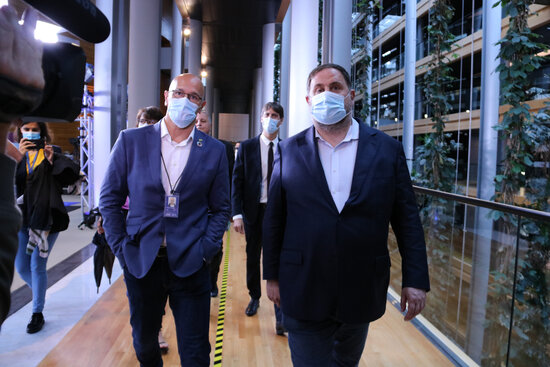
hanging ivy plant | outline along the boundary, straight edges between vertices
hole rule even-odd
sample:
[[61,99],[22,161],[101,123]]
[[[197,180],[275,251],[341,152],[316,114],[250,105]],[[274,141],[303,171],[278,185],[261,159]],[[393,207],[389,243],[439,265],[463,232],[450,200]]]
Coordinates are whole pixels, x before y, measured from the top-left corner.
[[[455,161],[451,156],[452,149],[458,149],[458,145],[451,139],[451,134],[445,132],[446,116],[450,108],[447,91],[449,85],[454,79],[447,55],[451,50],[455,37],[448,28],[454,14],[454,9],[448,0],[436,0],[430,10],[429,21],[427,28],[428,38],[431,43],[431,58],[427,65],[427,71],[421,84],[431,116],[433,132],[422,137],[421,143],[415,150],[416,168],[413,172],[413,179],[417,185],[444,191],[452,191],[454,182]],[[448,303],[448,298],[455,299],[459,298],[456,275],[450,270],[453,261],[452,244],[454,202],[431,196],[418,196],[425,233],[427,240],[427,249],[431,274],[433,296],[427,305],[425,312],[430,315],[430,319],[445,335],[453,335],[455,332],[449,322],[450,317]]]
[[529,92],[531,81],[528,76],[541,66],[542,57],[536,55],[547,47],[537,41],[538,35],[532,32],[528,26],[529,6],[535,1],[531,0],[501,0],[502,6],[505,14],[510,16],[509,27],[505,36],[499,43],[500,47],[499,57],[502,61],[497,70],[500,74],[502,103],[512,106],[504,115],[502,123],[494,128],[501,131],[505,144],[505,158],[502,163],[502,173],[496,176],[497,193],[496,197],[497,201],[513,204],[516,195],[521,187],[525,187],[526,179],[525,173],[528,167],[533,167],[532,147],[534,143],[527,133],[528,126],[536,123],[533,119],[529,106],[526,101],[533,99]]
[[273,101],[280,103],[280,96],[281,74],[281,50],[282,36],[282,32],[279,32],[276,41],[274,45],[274,74],[273,97]]
[[[364,23],[365,21],[364,45],[371,44],[373,41],[369,35],[368,31],[372,25],[373,15],[381,9],[380,0],[358,0],[356,4],[356,11],[365,14]],[[372,78],[366,79],[368,78],[363,78],[356,86],[357,90],[363,91],[362,107],[359,114],[362,119],[366,121],[371,114],[372,106],[369,102],[370,100],[370,96],[368,92],[367,83],[369,80],[372,84]],[[359,74],[365,75],[370,68],[372,76],[372,54],[365,54],[361,61],[357,63],[357,68],[360,68]]]
[[[528,19],[530,15],[529,6],[533,4],[534,0],[502,0],[496,4],[501,4],[505,15],[510,17],[509,27],[506,34],[499,43],[501,63],[497,69],[500,74],[502,103],[511,107],[504,113],[501,123],[494,128],[499,131],[504,143],[505,155],[499,174],[495,177],[496,191],[495,200],[509,204],[518,204],[517,196],[521,188],[525,190],[525,201],[520,205],[543,211],[550,211],[548,199],[550,195],[550,117],[546,108],[533,115],[526,101],[532,100],[530,75],[541,66],[541,52],[547,50],[547,46],[537,41],[539,37],[528,27]],[[527,250],[518,261],[516,289],[514,295],[513,341],[510,345],[510,350],[502,349],[500,355],[488,357],[486,363],[497,363],[505,358],[509,359],[511,365],[548,365],[550,361],[550,301],[547,266],[550,262],[550,224],[523,219],[520,228],[521,246]],[[495,297],[509,297],[514,279],[509,270],[503,266],[493,274],[499,281],[499,286],[495,287]],[[500,215],[501,221],[506,224],[504,228],[507,232],[514,232],[518,219]],[[507,336],[510,321],[503,317],[498,317],[498,321],[502,335]],[[510,316],[509,304],[505,303],[499,311],[501,316]]]
[[447,54],[451,49],[456,37],[448,30],[454,13],[454,9],[448,0],[436,0],[429,14],[429,24],[427,28],[428,37],[432,46],[432,56],[426,67],[427,68],[422,85],[428,107],[431,112],[434,132],[422,138],[422,144],[416,150],[415,155],[419,169],[414,174],[415,182],[423,186],[444,191],[451,191],[454,183],[455,160],[450,157],[451,149],[459,149],[455,141],[449,141],[451,135],[444,132],[447,114],[451,106],[448,101],[447,88],[454,79]]

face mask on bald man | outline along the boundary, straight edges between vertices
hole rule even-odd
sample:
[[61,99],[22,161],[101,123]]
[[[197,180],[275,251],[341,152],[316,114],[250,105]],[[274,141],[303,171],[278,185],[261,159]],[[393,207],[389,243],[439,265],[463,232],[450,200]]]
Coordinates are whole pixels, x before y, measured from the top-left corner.
[[195,121],[196,116],[196,112],[199,108],[199,106],[190,101],[187,97],[182,98],[175,98],[171,99],[168,105],[167,113],[172,121],[180,128],[186,128]]

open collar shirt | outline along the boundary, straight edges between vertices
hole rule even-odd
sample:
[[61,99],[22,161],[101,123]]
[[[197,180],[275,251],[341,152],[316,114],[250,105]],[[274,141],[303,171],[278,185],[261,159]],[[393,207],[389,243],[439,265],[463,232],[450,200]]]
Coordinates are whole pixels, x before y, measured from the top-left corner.
[[[175,191],[179,179],[187,163],[190,153],[194,136],[195,129],[193,128],[188,138],[179,143],[174,142],[171,137],[166,126],[164,119],[160,122],[161,134],[161,151],[162,155],[161,162],[161,174],[162,182],[166,195],[170,195],[171,192],[170,183]],[[163,165],[162,159],[164,159],[164,163]]]
[[350,194],[357,152],[359,137],[359,123],[353,119],[351,125],[345,137],[338,145],[334,147],[320,136],[315,129],[315,134],[319,155],[327,183],[334,202],[339,212],[341,212]]

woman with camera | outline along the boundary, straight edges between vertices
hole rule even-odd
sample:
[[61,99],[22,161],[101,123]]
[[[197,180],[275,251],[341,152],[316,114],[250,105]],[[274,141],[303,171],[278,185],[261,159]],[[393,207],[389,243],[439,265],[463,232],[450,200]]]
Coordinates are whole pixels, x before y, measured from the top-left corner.
[[75,182],[79,176],[79,168],[73,161],[59,153],[54,152],[51,142],[51,138],[46,124],[41,122],[26,122],[18,129],[19,151],[23,157],[16,168],[16,176],[17,202],[20,206],[23,216],[23,225],[18,235],[19,239],[18,248],[15,264],[17,270],[21,277],[32,290],[33,306],[32,318],[27,326],[27,333],[35,333],[41,330],[44,324],[43,310],[47,285],[47,278],[46,265],[48,256],[60,232],[68,228],[69,218],[62,199],[62,187]]

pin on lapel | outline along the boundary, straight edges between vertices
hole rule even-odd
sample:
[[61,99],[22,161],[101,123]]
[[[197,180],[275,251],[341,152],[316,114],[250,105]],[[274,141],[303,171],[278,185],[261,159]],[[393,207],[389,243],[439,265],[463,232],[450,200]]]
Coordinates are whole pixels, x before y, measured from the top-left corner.
[[204,146],[203,145],[203,139],[201,138],[199,138],[197,142],[197,146],[200,147]]

